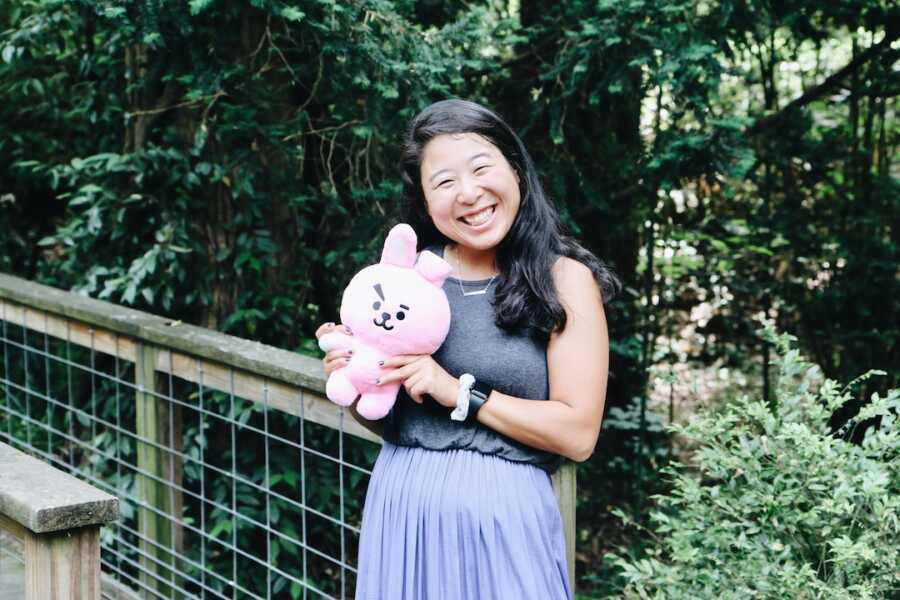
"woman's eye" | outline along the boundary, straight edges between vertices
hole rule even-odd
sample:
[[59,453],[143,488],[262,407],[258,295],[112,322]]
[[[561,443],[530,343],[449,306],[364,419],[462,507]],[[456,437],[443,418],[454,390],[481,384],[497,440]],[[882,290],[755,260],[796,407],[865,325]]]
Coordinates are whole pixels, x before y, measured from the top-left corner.
[[479,174],[485,172],[489,167],[489,165],[482,165],[475,168],[474,172],[475,174]]
[[405,318],[405,314],[403,311],[399,311],[401,312],[396,313],[396,316],[397,320],[404,320]]
[[444,180],[439,183],[437,187],[441,188],[446,187],[447,187],[446,184],[452,183],[452,180],[447,179],[449,180]]
[[374,302],[373,307],[374,310],[379,310],[381,306],[381,304],[379,301],[375,301],[377,302]]

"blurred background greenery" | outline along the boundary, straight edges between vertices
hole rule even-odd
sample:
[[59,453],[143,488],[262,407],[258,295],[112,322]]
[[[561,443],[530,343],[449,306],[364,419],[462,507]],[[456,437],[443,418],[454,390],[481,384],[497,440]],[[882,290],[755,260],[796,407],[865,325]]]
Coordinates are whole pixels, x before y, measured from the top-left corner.
[[579,466],[578,588],[587,597],[611,592],[613,568],[603,553],[624,547],[638,553],[648,537],[613,515],[615,509],[642,524],[654,504],[651,495],[670,488],[659,469],[688,450],[665,426],[744,392],[770,403],[776,390],[767,368],[773,343],[755,332],[763,321],[796,335],[800,347],[828,377],[845,382],[874,367],[888,376],[861,380],[830,422],[837,430],[874,394],[897,386],[900,213],[897,104],[900,10],[888,0],[787,1],[729,0],[455,1],[330,0],[225,2],[0,0],[0,271],[313,355],[313,333],[318,323],[336,319],[340,293],[349,275],[376,256],[385,232],[397,219],[399,143],[409,118],[431,101],[458,96],[483,102],[503,115],[523,137],[569,229],[621,276],[627,291],[608,307],[612,356],[604,433],[593,458]]

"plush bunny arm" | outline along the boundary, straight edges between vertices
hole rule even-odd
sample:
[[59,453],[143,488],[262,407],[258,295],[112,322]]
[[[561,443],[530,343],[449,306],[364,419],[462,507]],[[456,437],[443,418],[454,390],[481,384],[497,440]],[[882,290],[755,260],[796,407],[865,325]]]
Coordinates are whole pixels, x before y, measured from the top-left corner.
[[355,346],[355,340],[350,336],[337,332],[333,332],[322,335],[318,341],[319,348],[328,353],[331,350],[350,349]]

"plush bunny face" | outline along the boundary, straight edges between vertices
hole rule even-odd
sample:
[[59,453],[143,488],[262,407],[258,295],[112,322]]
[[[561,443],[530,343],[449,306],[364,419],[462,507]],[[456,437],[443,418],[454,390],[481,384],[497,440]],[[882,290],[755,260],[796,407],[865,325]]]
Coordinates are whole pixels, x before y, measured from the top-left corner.
[[430,354],[438,349],[449,331],[450,311],[448,302],[441,285],[452,270],[447,262],[430,252],[421,252],[417,262],[415,250],[416,240],[413,230],[407,225],[398,225],[391,230],[385,243],[381,262],[363,269],[355,275],[344,292],[341,308],[341,321],[350,327],[357,339],[389,355],[406,354]]
[[430,354],[440,346],[449,329],[450,313],[448,302],[441,288],[426,280],[415,269],[380,264],[367,267],[359,272],[351,281],[344,294],[341,310],[341,322],[350,326],[356,338],[391,355],[402,354]]

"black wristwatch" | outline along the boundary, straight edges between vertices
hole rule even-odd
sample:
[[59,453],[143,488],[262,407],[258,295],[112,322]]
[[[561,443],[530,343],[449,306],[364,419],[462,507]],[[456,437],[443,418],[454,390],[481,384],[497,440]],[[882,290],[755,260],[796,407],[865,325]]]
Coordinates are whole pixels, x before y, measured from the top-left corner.
[[477,421],[477,413],[487,401],[493,389],[486,384],[476,380],[469,392],[469,403],[468,412],[466,418],[466,422],[473,423]]

